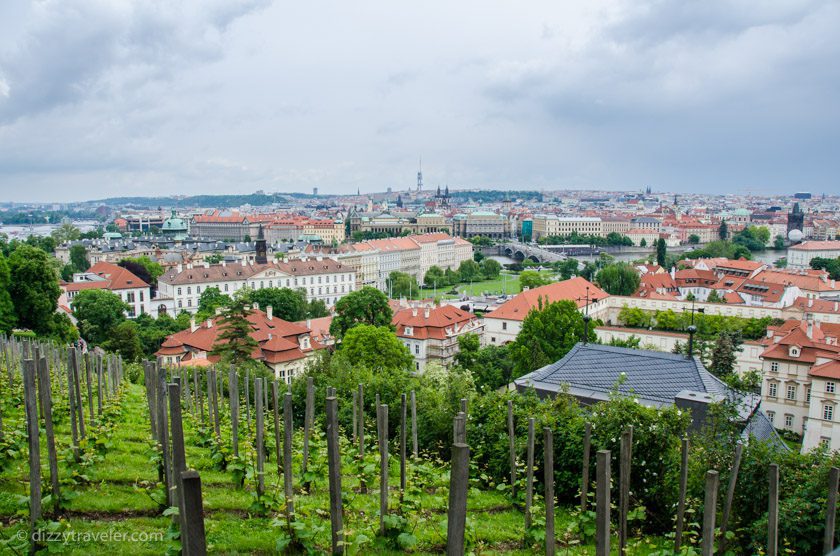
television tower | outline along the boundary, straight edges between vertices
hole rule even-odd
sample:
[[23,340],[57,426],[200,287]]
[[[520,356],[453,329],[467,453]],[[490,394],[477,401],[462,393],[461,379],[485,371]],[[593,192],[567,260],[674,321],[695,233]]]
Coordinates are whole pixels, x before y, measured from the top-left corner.
[[417,191],[418,193],[422,191],[422,156],[419,161],[419,163],[417,175]]

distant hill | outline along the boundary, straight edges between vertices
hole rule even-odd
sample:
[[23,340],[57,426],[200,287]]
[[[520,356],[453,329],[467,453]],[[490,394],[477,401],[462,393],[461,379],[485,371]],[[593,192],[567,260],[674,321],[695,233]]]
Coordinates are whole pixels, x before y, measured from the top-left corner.
[[312,194],[296,193],[283,193],[281,194],[251,194],[229,195],[209,195],[157,197],[117,197],[88,201],[90,203],[121,207],[130,206],[140,208],[150,208],[180,206],[225,208],[236,207],[247,204],[254,206],[264,206],[293,199],[308,199],[315,198]]

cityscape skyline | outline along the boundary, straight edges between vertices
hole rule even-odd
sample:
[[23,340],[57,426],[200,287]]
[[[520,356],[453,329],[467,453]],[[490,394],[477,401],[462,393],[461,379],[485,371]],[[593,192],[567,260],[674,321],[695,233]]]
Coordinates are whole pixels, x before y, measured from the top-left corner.
[[633,2],[595,2],[582,5],[543,5],[524,11],[517,6],[473,4],[387,7],[371,2],[350,6],[309,6],[285,7],[269,0],[189,2],[171,6],[130,3],[5,1],[0,8],[0,192],[7,201],[68,201],[127,194],[156,195],[298,190],[331,193],[410,188],[421,154],[427,186],[448,185],[452,188],[638,190],[646,186],[677,193],[835,191],[840,161],[835,155],[840,119],[837,98],[840,6],[818,1],[771,5],[721,3],[663,6]]

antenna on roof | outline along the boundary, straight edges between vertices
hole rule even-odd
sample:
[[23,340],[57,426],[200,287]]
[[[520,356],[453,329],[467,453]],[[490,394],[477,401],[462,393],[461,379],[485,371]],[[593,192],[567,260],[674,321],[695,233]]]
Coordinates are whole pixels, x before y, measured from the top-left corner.
[[[585,302],[585,313],[583,317],[584,325],[584,331],[583,338],[582,342],[584,345],[588,343],[588,339],[589,325],[591,318],[588,313],[589,303],[589,288],[587,285],[586,289]],[[582,298],[578,298],[579,301]]]
[[698,329],[694,324],[694,316],[695,310],[694,306],[694,302],[692,299],[691,312],[691,322],[687,329],[689,336],[689,340],[687,358],[689,359],[693,359],[693,347],[694,335]]

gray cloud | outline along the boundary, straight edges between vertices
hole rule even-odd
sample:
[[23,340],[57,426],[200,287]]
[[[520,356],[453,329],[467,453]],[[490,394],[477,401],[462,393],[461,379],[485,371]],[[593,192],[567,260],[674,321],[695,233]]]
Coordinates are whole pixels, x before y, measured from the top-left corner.
[[659,189],[725,191],[759,185],[766,191],[836,191],[840,74],[839,4],[830,0],[777,3],[604,0],[582,3],[541,2],[528,6],[474,2],[400,5],[378,2],[284,4],[261,0],[119,1],[71,0],[11,1],[0,4],[0,191],[6,199],[80,199],[112,194],[157,194],[273,190],[367,191],[411,187],[420,154],[428,186],[570,188],[574,187],[635,188],[649,184]]

